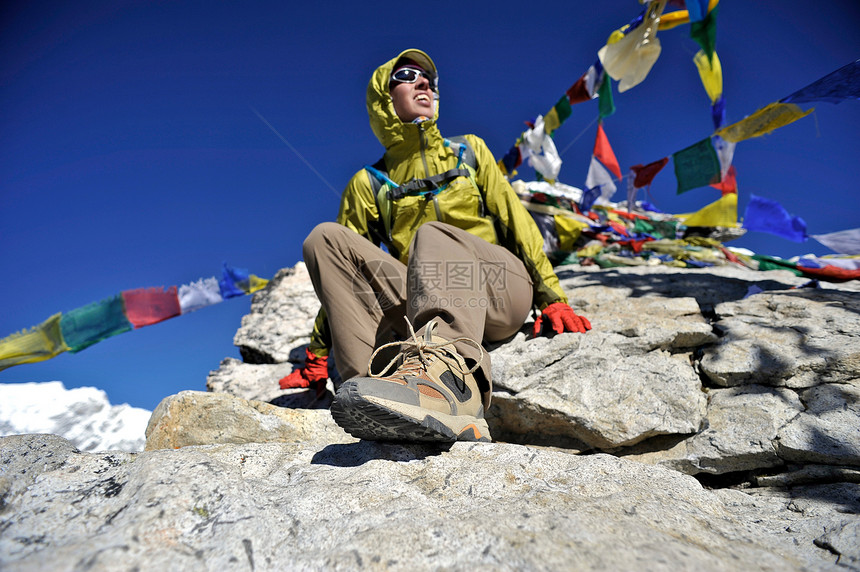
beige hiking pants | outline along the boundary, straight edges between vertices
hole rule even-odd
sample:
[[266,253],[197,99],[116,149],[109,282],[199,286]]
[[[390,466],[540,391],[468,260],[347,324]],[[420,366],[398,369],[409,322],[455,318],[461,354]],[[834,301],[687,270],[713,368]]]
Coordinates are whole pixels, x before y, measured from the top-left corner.
[[[439,222],[427,222],[418,229],[411,244],[407,266],[353,231],[337,223],[328,222],[318,225],[303,243],[303,254],[316,292],[329,317],[336,366],[343,380],[368,374],[368,361],[375,348],[384,343],[405,338],[408,333],[404,317],[408,317],[417,333],[433,318],[437,318],[437,334],[448,340],[466,336],[478,342],[499,341],[511,336],[523,325],[532,303],[532,282],[522,262],[504,247],[493,245],[461,229]],[[457,343],[457,351],[472,364],[480,361],[483,380],[478,377],[487,398],[491,389],[491,362],[487,352],[481,360],[480,351],[468,344]],[[374,360],[374,372],[384,366],[390,357]]]

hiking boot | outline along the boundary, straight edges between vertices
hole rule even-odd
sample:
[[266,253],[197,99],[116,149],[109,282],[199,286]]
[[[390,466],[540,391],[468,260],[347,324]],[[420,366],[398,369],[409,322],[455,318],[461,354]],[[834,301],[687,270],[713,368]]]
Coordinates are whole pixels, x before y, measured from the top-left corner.
[[[339,389],[331,408],[332,417],[345,431],[360,439],[392,441],[491,441],[488,425],[485,420],[481,393],[474,375],[480,364],[470,368],[454,348],[454,342],[471,343],[483,351],[479,343],[467,338],[449,341],[433,334],[437,324],[432,320],[427,326],[423,338],[419,338],[409,324],[411,338],[406,341],[383,345],[374,352],[370,362],[380,350],[395,344],[401,345],[400,354],[391,361],[381,374],[370,373],[370,377],[355,377],[345,382]],[[399,362],[399,367],[389,375],[383,375],[393,365]]]

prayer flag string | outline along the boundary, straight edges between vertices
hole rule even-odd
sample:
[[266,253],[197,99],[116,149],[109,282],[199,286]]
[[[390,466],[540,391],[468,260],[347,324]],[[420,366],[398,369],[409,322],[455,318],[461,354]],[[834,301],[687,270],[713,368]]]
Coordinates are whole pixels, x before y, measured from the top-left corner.
[[76,353],[109,337],[146,326],[211,305],[232,297],[254,293],[267,285],[268,281],[241,269],[231,267],[223,263],[221,281],[214,277],[202,279],[185,285],[166,288],[146,288],[127,290],[103,300],[63,313],[55,314],[42,323],[29,329],[0,339],[0,371],[11,366],[42,361],[52,358],[64,352]]
[[[527,141],[551,136],[571,114],[571,106],[594,99],[599,99],[598,109],[601,120],[615,113],[611,79],[619,81],[619,93],[631,88],[643,81],[661,52],[657,31],[667,30],[683,24],[690,24],[696,28],[690,35],[703,46],[706,60],[696,62],[709,96],[713,94],[712,105],[714,117],[724,117],[725,103],[722,97],[722,71],[713,48],[715,41],[715,10],[720,0],[690,0],[688,9],[662,14],[669,0],[651,0],[641,13],[629,23],[611,34],[605,46],[598,51],[598,58],[566,92],[549,111],[542,115],[543,128],[538,137],[534,132],[537,121],[528,122],[530,129],[520,134],[515,143],[497,163],[505,175],[511,177],[530,153]],[[536,168],[539,178],[555,179],[554,177]],[[723,123],[715,123],[715,128],[721,127]]]

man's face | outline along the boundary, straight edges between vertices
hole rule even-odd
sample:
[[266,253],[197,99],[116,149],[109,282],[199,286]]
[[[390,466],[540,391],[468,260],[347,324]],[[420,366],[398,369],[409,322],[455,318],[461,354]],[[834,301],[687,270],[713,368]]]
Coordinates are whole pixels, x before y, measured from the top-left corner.
[[[401,120],[408,123],[421,116],[432,118],[434,114],[434,94],[429,80],[422,75],[413,83],[407,83],[395,81],[390,82],[390,91],[395,111]],[[419,70],[417,66],[409,66]]]

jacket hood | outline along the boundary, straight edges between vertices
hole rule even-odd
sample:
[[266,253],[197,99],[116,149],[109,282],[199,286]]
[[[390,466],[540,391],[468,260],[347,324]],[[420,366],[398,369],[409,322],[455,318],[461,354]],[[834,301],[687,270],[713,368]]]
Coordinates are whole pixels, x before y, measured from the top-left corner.
[[[410,123],[404,123],[396,114],[389,91],[389,81],[395,65],[402,58],[410,59],[438,77],[437,69],[434,62],[425,52],[415,49],[409,49],[402,52],[376,69],[368,85],[366,97],[366,104],[371,127],[378,140],[388,150],[417,136],[418,130],[417,125]],[[434,104],[434,114],[433,118],[424,123],[425,129],[434,128],[438,115],[438,92]]]

